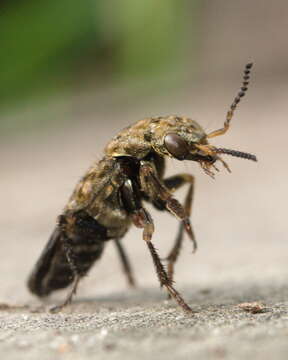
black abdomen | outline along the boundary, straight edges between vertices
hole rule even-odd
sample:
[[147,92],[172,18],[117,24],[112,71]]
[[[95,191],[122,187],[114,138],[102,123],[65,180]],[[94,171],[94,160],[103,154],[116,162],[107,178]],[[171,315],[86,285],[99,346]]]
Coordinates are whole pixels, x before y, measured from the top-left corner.
[[48,295],[55,290],[64,288],[71,284],[76,276],[85,276],[89,270],[97,259],[99,259],[102,254],[106,240],[108,240],[107,233],[107,229],[83,211],[75,213],[60,216],[59,224],[55,229],[41,255],[28,281],[28,287],[32,293],[40,297]]

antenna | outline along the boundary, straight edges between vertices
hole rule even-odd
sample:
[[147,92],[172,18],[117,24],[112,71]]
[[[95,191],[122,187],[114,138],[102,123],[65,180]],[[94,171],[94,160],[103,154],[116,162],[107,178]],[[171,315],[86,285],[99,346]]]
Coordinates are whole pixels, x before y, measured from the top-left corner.
[[240,151],[228,149],[222,148],[213,148],[214,152],[218,154],[225,154],[240,158],[246,159],[254,161],[257,161],[257,159],[255,155],[248,153]]
[[245,66],[242,84],[241,88],[230,107],[229,111],[227,112],[226,119],[224,123],[224,127],[220,129],[213,131],[209,134],[208,133],[207,138],[211,138],[217,136],[225,134],[229,128],[230,122],[234,114],[234,112],[237,106],[241,99],[246,93],[248,89],[248,86],[250,78],[250,74],[253,63],[249,63]]

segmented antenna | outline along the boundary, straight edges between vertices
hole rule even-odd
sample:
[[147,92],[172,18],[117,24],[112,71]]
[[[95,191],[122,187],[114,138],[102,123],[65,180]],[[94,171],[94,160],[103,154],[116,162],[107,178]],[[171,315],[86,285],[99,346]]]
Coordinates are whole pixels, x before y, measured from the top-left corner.
[[241,88],[230,107],[230,109],[227,113],[225,122],[224,123],[224,127],[221,129],[214,131],[207,135],[207,138],[210,138],[224,134],[228,129],[235,110],[242,97],[245,95],[248,89],[248,86],[250,78],[250,74],[253,63],[248,63],[245,67],[244,71],[243,80]]
[[248,86],[250,78],[250,74],[253,63],[248,63],[245,67],[242,85],[241,89],[235,98],[231,106],[229,111],[227,112],[226,119],[224,126],[229,126],[229,124],[233,116],[235,110],[242,97],[244,96],[248,89]]
[[257,160],[256,156],[252,154],[239,151],[235,150],[228,149],[222,148],[213,148],[214,151],[218,154],[225,154],[230,155],[236,157],[237,157],[254,161],[258,161]]

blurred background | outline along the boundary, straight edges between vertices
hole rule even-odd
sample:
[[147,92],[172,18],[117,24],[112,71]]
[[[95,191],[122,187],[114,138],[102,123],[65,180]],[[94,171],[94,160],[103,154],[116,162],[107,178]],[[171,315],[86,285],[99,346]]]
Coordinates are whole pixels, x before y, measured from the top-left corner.
[[[221,127],[228,109],[241,84],[242,72],[247,62],[254,61],[251,84],[233,119],[231,129],[227,135],[215,139],[214,144],[257,154],[260,161],[256,164],[233,158],[227,158],[233,174],[222,171],[213,182],[194,164],[169,161],[168,174],[185,171],[196,174],[196,189],[193,213],[193,221],[199,244],[197,256],[191,256],[191,247],[188,241],[177,266],[177,283],[179,288],[193,289],[214,288],[222,282],[286,281],[287,277],[286,205],[287,153],[286,139],[287,125],[288,59],[287,55],[288,5],[284,0],[227,1],[171,0],[108,0],[76,0],[18,1],[0,3],[1,32],[0,45],[0,96],[1,214],[0,218],[1,256],[0,300],[27,303],[32,301],[25,287],[25,280],[54,227],[56,217],[61,211],[75,184],[90,164],[101,157],[102,148],[118,130],[144,117],[172,114],[186,115],[196,120],[208,131]],[[119,265],[112,244],[108,244],[107,253],[83,283],[79,294],[90,296],[125,288],[124,279],[119,272]],[[158,288],[156,276],[138,230],[131,230],[125,240],[140,285]],[[156,228],[154,240],[163,257],[172,245],[177,223],[167,215],[153,212]],[[178,197],[182,199],[184,193],[180,191]]]

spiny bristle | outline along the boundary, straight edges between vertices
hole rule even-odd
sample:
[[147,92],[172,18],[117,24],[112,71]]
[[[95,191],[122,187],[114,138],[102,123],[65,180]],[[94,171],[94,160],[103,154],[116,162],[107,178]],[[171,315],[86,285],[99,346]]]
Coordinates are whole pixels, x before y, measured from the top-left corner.
[[239,151],[235,150],[228,149],[222,148],[214,148],[213,150],[218,154],[225,154],[240,158],[246,159],[254,161],[258,161],[257,160],[256,156],[252,154]]

